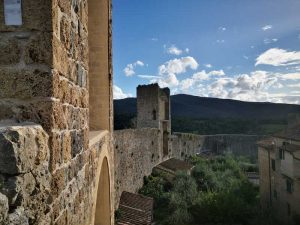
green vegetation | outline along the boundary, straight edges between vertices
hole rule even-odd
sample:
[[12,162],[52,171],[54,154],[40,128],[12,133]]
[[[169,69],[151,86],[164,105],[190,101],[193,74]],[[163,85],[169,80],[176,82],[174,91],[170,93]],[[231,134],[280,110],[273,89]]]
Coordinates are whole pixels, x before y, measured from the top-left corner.
[[[272,119],[268,120],[258,120],[226,118],[210,119],[204,118],[202,119],[190,118],[172,117],[172,132],[179,132],[199,134],[205,135],[214,134],[249,134],[266,135],[275,133],[284,129],[287,124],[287,120],[276,120]],[[114,121],[114,126],[116,130],[132,128],[135,128],[135,114],[123,113],[125,114],[115,114]]]
[[205,119],[183,118],[172,118],[172,128],[174,132],[183,132],[190,133],[207,135],[212,134],[249,134],[266,135],[275,133],[285,128],[287,124],[286,120],[261,120],[239,119],[228,118],[210,119]]
[[155,207],[154,218],[157,225],[208,225],[212,224],[221,225],[249,225],[260,225],[276,224],[272,219],[271,215],[267,214],[261,215],[259,205],[259,194],[258,187],[253,186],[247,179],[243,171],[245,169],[249,171],[255,170],[255,166],[242,158],[237,158],[228,154],[224,156],[218,156],[208,160],[198,157],[194,157],[189,160],[195,166],[191,175],[181,172],[177,174],[172,180],[168,179],[166,175],[162,173],[158,174],[153,174],[145,179],[145,185],[140,189],[140,193],[147,196],[153,197],[155,201]]

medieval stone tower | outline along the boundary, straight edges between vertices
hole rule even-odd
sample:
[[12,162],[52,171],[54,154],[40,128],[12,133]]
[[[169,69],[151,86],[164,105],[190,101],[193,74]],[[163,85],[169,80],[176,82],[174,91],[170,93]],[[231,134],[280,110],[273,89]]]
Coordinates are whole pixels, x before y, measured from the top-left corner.
[[170,97],[170,92],[169,88],[160,88],[158,84],[151,84],[149,85],[141,85],[137,87],[137,128],[156,128],[162,130],[162,140],[163,156],[168,155],[169,151],[169,139],[171,130]]
[[113,197],[114,184],[113,151],[111,147],[112,131],[112,100],[111,23],[111,0],[0,0],[0,224],[20,225],[33,224],[80,224],[84,225],[91,224],[109,225],[114,223],[113,214],[114,210]]

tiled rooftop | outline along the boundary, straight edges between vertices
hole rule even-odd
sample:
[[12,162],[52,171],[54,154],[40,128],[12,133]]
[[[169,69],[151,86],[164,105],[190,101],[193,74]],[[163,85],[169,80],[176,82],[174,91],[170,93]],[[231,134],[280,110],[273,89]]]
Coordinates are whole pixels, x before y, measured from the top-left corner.
[[174,172],[182,170],[185,171],[191,170],[193,167],[194,166],[182,160],[177,159],[173,158],[172,158],[159,164],[158,167],[162,167],[168,170],[170,170]]
[[274,145],[275,143],[273,138],[266,138],[268,139],[264,139],[257,142],[257,145],[262,147],[266,149],[273,149],[274,147]]
[[127,192],[123,192],[121,196],[119,207],[121,217],[118,221],[117,225],[151,225],[152,221],[153,213],[153,199],[139,194],[136,194]]

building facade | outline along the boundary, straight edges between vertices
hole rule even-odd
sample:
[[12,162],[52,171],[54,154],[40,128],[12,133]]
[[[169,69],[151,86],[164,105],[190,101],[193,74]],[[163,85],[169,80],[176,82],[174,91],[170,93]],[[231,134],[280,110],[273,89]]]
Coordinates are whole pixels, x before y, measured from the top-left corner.
[[259,167],[260,173],[260,184],[261,204],[264,209],[271,209],[278,220],[285,224],[296,224],[299,222],[300,208],[300,138],[299,133],[300,129],[299,125],[291,127],[288,130],[277,135],[269,139],[261,141],[258,144]]
[[25,224],[94,224],[109,225],[114,223],[114,194],[114,170],[112,140],[113,123],[112,98],[111,16],[111,0],[0,0],[0,224]]

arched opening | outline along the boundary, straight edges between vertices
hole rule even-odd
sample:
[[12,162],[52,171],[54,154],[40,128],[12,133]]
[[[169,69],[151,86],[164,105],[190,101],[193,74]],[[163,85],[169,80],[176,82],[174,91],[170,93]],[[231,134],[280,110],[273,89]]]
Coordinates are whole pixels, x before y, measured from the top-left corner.
[[106,157],[105,157],[102,162],[101,169],[98,186],[97,196],[96,207],[94,224],[97,225],[111,225],[111,218],[110,187],[110,181],[109,172],[108,161]]
[[91,131],[104,130],[111,130],[111,54],[110,22],[110,0],[88,0],[88,33],[89,55],[89,119],[90,117],[89,126]]

